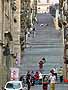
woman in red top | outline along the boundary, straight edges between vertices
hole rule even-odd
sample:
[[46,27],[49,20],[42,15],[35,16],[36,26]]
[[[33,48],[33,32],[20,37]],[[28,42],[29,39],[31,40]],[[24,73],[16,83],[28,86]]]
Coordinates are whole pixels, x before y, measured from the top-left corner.
[[36,86],[37,85],[39,84],[39,73],[37,71],[34,76]]
[[39,80],[39,73],[37,71],[34,76],[35,80]]

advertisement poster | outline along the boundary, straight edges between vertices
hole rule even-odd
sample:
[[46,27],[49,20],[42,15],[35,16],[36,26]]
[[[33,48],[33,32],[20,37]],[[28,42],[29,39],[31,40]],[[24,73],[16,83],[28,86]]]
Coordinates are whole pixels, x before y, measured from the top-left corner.
[[11,73],[10,80],[19,80],[19,68],[11,68]]

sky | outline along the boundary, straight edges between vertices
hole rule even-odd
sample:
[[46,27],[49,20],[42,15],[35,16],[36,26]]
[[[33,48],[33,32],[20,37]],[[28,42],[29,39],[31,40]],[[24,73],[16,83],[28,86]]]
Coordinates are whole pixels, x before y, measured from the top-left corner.
[[[52,4],[59,3],[59,0],[50,0],[50,1]],[[48,1],[46,0],[40,0],[41,3],[46,3]]]

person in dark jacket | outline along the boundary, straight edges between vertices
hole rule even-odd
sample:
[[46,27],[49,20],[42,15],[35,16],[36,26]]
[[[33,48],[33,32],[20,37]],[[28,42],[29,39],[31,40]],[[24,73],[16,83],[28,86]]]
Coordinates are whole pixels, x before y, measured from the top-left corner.
[[35,83],[34,72],[35,71],[31,71],[31,84],[33,87]]
[[30,90],[31,84],[31,76],[29,71],[28,70],[26,77],[26,82],[28,86],[28,90]]

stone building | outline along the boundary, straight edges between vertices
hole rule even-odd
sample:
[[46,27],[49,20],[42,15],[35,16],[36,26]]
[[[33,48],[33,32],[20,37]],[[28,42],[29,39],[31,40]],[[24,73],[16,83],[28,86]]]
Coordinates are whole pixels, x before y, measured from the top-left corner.
[[63,41],[64,45],[64,82],[68,82],[68,0],[59,0],[59,12],[60,16],[59,18],[60,20],[59,21],[60,25],[59,23],[60,27],[61,29],[62,27],[63,33],[64,38],[63,39],[64,43]]
[[23,51],[26,45],[26,33],[27,35],[29,30],[30,31],[31,24],[31,20],[34,20],[32,19],[31,19],[31,15],[34,14],[36,17],[37,8],[36,10],[37,4],[37,2],[33,1],[34,2],[33,5],[34,3],[33,7],[34,6],[32,10],[33,14],[32,12],[31,14],[31,7],[30,5],[32,1],[30,0],[0,0],[0,67],[1,65],[0,72],[0,88],[3,87],[4,83],[8,80],[10,79],[10,68],[13,67],[17,67],[19,66],[21,62],[21,58],[23,54]]
[[3,41],[2,42],[3,38],[3,34],[2,36],[3,30],[3,18],[2,13],[3,15],[2,9],[3,11],[2,4],[3,3],[2,0],[0,0],[0,89],[2,85],[2,69],[3,71],[2,64],[2,57],[3,59],[2,54],[3,56],[2,49],[2,43]]
[[64,0],[63,5],[63,21],[64,33],[64,81],[67,82],[68,82],[68,0]]
[[16,57],[18,60],[18,65],[20,64],[21,56],[21,50],[20,46],[21,48],[20,41],[20,33],[21,35],[20,29],[21,31],[20,26],[20,3],[21,5],[20,0],[0,0],[0,5],[1,3],[0,8],[0,15],[1,13],[0,18],[0,29],[1,27],[0,32],[0,56],[1,54],[0,59],[0,64],[1,68],[0,69],[0,75],[1,73],[0,78],[0,88],[3,86],[6,81],[10,79],[10,69],[11,67],[15,67],[16,63]]
[[11,61],[12,63],[11,57],[12,59],[10,52],[10,48],[12,47],[10,47],[12,43],[11,44],[12,40],[13,42],[12,35],[11,31],[13,30],[11,26],[12,24],[12,20],[13,22],[12,17],[12,13],[10,12],[12,12],[10,0],[0,0],[0,5],[1,3],[0,8],[0,15],[1,13],[0,18],[0,29],[1,27],[0,32],[0,41],[1,39],[0,46],[0,56],[1,54],[0,59],[0,67],[1,65],[0,72],[0,88],[4,85],[2,84],[6,82],[6,81],[9,77],[8,78],[9,72],[8,74],[9,70],[9,67],[11,67]]

